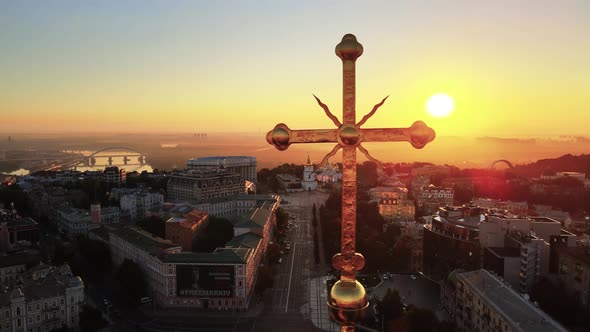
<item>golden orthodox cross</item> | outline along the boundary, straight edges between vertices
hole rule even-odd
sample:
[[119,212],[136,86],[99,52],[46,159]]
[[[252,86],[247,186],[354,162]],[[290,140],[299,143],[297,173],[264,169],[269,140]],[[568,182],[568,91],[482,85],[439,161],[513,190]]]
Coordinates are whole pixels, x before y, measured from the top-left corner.
[[336,55],[342,59],[343,65],[343,119],[342,123],[332,114],[327,106],[314,96],[319,105],[336,126],[336,129],[305,130],[292,130],[282,123],[278,124],[266,136],[267,141],[281,151],[286,150],[290,144],[301,143],[321,143],[334,142],[338,144],[324,158],[319,165],[322,165],[342,147],[343,152],[341,253],[336,254],[332,259],[332,265],[341,272],[340,279],[331,289],[328,302],[332,319],[339,323],[342,331],[354,331],[354,322],[363,315],[368,305],[365,288],[356,280],[356,271],[361,270],[365,263],[364,257],[355,251],[356,205],[357,186],[356,181],[356,151],[357,147],[369,160],[379,163],[360,143],[365,142],[385,142],[406,141],[416,148],[421,149],[435,138],[435,132],[422,121],[418,121],[408,128],[377,128],[361,129],[362,125],[370,118],[385,101],[387,97],[373,107],[373,109],[356,124],[355,103],[356,99],[355,66],[356,59],[362,55],[363,47],[352,34],[346,34],[336,48]]

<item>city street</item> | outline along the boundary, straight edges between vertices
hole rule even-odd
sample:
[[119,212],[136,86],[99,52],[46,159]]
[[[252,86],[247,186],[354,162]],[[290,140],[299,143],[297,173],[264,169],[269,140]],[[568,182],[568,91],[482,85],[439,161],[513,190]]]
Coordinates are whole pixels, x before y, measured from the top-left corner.
[[415,274],[416,279],[412,279],[410,274],[391,274],[389,277],[376,287],[368,296],[374,297],[383,298],[388,288],[397,289],[401,298],[403,303],[421,308],[429,309],[436,313],[437,317],[441,320],[448,319],[447,315],[440,305],[440,296],[439,285],[419,274]]
[[283,195],[283,199],[288,202],[281,205],[295,220],[290,220],[293,225],[289,230],[286,241],[290,242],[291,249],[283,255],[282,262],[275,267],[275,281],[272,289],[266,291],[264,299],[264,310],[255,322],[256,331],[267,331],[276,330],[279,325],[281,330],[288,331],[314,330],[311,318],[310,298],[314,295],[310,293],[310,282],[318,273],[313,257],[312,209],[314,202],[317,208],[327,199],[328,193],[309,191],[308,192],[292,193]]

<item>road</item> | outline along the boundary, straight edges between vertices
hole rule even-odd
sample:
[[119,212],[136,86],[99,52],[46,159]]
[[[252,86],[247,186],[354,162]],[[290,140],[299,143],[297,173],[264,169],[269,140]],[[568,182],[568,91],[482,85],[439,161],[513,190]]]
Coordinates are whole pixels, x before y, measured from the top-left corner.
[[382,298],[389,288],[398,290],[400,297],[402,297],[402,301],[420,308],[430,309],[434,312],[440,320],[444,320],[449,317],[440,305],[440,290],[439,285],[417,273],[416,279],[412,279],[409,274],[393,274],[376,287],[370,295]]
[[283,195],[283,199],[289,203],[281,205],[295,219],[291,221],[294,226],[289,230],[287,239],[291,244],[291,250],[283,256],[282,262],[276,266],[275,281],[273,287],[265,293],[264,302],[264,310],[255,321],[255,331],[275,331],[279,325],[281,331],[313,331],[318,329],[314,327],[311,318],[310,298],[314,295],[310,293],[310,282],[317,273],[313,257],[312,208],[315,202],[317,209],[328,198],[328,193],[310,191]]

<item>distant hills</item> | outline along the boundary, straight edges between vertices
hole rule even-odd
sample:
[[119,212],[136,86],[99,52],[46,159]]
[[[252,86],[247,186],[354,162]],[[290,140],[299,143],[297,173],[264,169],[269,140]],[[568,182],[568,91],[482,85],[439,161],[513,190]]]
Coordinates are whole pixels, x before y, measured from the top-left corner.
[[517,174],[532,177],[537,177],[544,174],[549,175],[559,171],[565,171],[582,172],[590,176],[590,154],[575,155],[567,154],[557,158],[539,160],[533,163],[521,165],[516,165],[512,171]]

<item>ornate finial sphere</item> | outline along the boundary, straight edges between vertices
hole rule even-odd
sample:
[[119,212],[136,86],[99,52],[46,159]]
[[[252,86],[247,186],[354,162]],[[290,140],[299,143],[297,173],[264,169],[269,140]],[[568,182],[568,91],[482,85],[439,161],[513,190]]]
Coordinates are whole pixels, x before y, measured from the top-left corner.
[[368,306],[368,301],[366,292],[362,284],[355,280],[353,281],[345,281],[339,280],[333,285],[329,295],[328,304],[330,308],[330,314],[332,319],[342,325],[347,325],[352,324],[356,321],[360,320],[364,315]]
[[410,134],[410,142],[414,148],[421,149],[427,144],[432,141],[433,141],[436,135],[433,129],[429,127],[422,121],[416,121],[410,128],[411,133]]
[[339,132],[339,139],[343,145],[352,146],[354,146],[360,143],[361,135],[358,129],[353,126],[344,126],[340,128]]
[[342,40],[336,47],[335,51],[337,56],[344,60],[350,60],[354,61],[363,54],[363,46],[357,41],[356,37],[352,34],[346,34],[342,39]]
[[275,146],[278,150],[283,151],[289,147],[290,143],[290,129],[284,124],[282,123],[277,125],[274,129],[268,132],[266,138],[268,143]]

